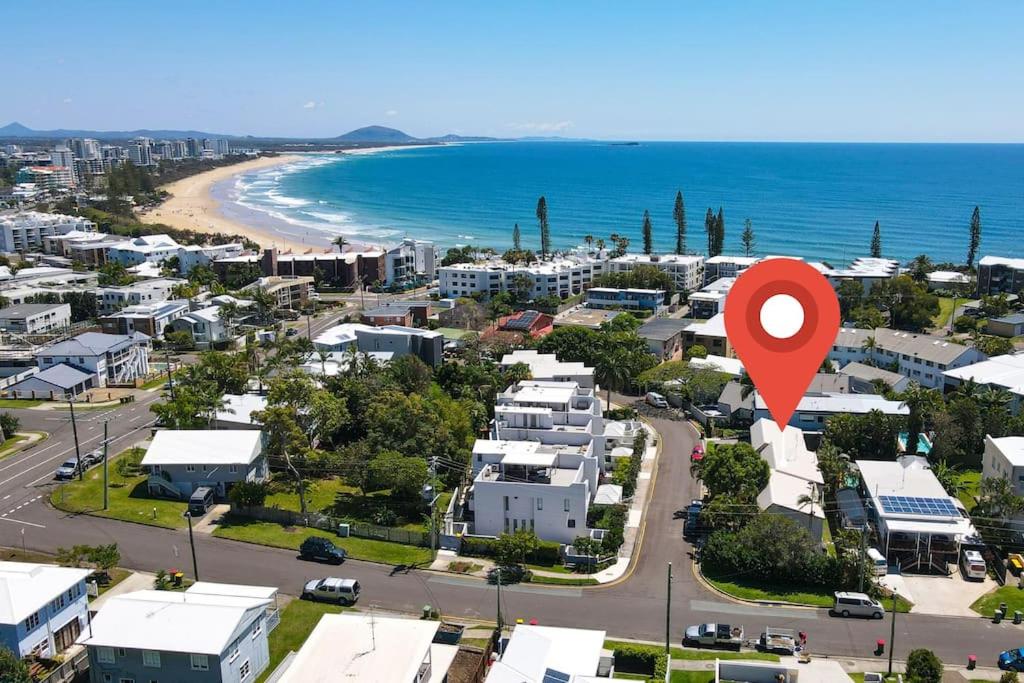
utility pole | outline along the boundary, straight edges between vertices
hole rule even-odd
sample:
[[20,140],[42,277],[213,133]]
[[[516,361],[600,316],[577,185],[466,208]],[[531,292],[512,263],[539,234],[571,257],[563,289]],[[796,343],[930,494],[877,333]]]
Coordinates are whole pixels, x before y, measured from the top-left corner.
[[497,645],[499,650],[498,654],[501,655],[501,647],[503,628],[503,623],[501,609],[501,567],[496,567],[496,576],[497,580],[496,584],[497,592],[497,623],[498,641]]
[[196,552],[194,543],[193,532],[192,517],[190,512],[186,510],[185,515],[188,521],[189,539],[191,550],[194,578],[196,582],[200,581],[198,572],[197,563]]
[[307,338],[311,339],[312,341],[311,327],[310,314],[306,313],[307,331]]
[[672,562],[668,562],[667,575],[667,590],[666,613],[665,642],[665,651],[667,655],[670,651],[671,635],[671,607],[672,585]]
[[103,510],[107,510],[109,503],[109,478],[108,455],[108,421],[104,420],[104,427],[103,450]]
[[73,431],[73,436],[75,445],[76,459],[79,479],[80,481],[84,480],[84,473],[82,469],[80,450],[77,432],[77,427],[75,417],[73,400],[69,400],[70,414]]
[[887,676],[892,676],[892,669],[895,632],[896,604],[897,593],[894,590],[892,593],[892,609],[891,626],[888,661],[888,671]]
[[165,350],[165,356],[167,376],[168,376],[169,389],[172,401],[175,400],[175,393],[173,379],[169,354],[169,350]]
[[858,592],[863,593],[864,585],[864,564],[866,548],[865,549],[866,541],[866,527],[862,525],[860,536],[860,556],[859,567],[858,588]]

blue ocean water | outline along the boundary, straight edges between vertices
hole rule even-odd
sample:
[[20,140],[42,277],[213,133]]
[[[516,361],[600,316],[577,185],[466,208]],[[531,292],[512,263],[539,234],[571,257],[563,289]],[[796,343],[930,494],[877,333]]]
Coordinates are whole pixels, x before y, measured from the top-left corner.
[[525,247],[536,248],[540,243],[534,210],[538,196],[547,197],[552,240],[557,248],[582,244],[584,235],[628,234],[632,250],[639,251],[643,210],[651,211],[656,251],[671,251],[676,237],[672,211],[676,190],[683,190],[687,213],[687,250],[697,252],[705,250],[704,217],[706,209],[723,207],[726,220],[725,253],[739,253],[744,220],[750,218],[756,233],[756,254],[791,254],[838,264],[867,254],[875,220],[881,224],[884,255],[906,261],[923,252],[937,261],[964,261],[967,249],[969,219],[976,204],[982,211],[982,253],[1024,257],[1024,145],[692,143],[642,143],[636,146],[594,142],[515,142],[411,148],[363,156],[327,155],[237,178],[229,196],[249,210],[263,213],[292,235],[301,234],[308,241],[325,243],[340,233],[358,242],[387,243],[406,235],[431,239],[443,246],[472,244],[502,249],[510,246],[513,224],[520,223]]

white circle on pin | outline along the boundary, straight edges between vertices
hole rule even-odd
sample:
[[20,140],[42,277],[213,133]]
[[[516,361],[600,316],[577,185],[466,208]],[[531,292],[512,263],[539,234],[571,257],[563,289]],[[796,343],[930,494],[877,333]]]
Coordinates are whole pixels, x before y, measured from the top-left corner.
[[761,326],[770,336],[779,339],[789,339],[798,333],[803,325],[804,319],[804,314],[802,306],[797,299],[787,294],[776,294],[767,299],[762,306],[759,315]]

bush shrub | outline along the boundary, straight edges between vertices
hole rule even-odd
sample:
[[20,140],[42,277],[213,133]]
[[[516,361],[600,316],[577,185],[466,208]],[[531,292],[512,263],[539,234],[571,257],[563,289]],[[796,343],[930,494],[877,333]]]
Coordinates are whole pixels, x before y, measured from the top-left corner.
[[647,674],[654,680],[664,680],[667,672],[668,662],[667,655],[657,647],[640,645],[623,645],[614,649],[614,656],[616,667],[626,673]]
[[906,663],[906,671],[908,683],[935,683],[942,680],[943,672],[943,665],[940,659],[930,650],[921,648],[910,651]]

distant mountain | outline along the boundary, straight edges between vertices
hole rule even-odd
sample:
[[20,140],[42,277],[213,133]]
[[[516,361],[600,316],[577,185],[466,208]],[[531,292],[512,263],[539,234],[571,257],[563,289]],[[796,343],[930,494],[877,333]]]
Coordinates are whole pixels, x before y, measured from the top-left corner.
[[111,140],[116,139],[129,139],[137,137],[168,138],[176,139],[192,137],[197,138],[232,138],[237,136],[190,130],[159,130],[141,129],[130,131],[103,131],[70,129],[38,130],[31,129],[17,122],[0,127],[0,138],[30,138],[49,139],[75,137],[85,137]]
[[382,142],[393,143],[405,143],[418,142],[419,139],[411,136],[402,131],[392,128],[376,125],[372,125],[356,129],[332,139],[339,142],[367,143],[371,142],[378,143]]

